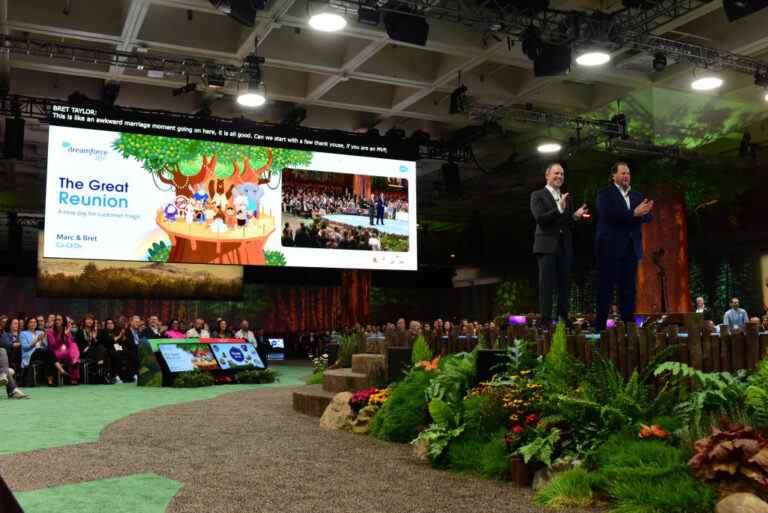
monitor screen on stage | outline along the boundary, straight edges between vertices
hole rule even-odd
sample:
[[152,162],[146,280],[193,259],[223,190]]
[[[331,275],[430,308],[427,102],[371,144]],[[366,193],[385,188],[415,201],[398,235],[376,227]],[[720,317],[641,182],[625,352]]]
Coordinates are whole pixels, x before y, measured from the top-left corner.
[[55,258],[276,266],[412,270],[417,269],[416,226],[416,154],[410,145],[385,138],[358,137],[353,134],[297,131],[274,127],[240,128],[181,120],[161,121],[83,108],[92,115],[75,115],[69,106],[57,106],[52,115],[49,138],[45,222],[44,257]]
[[268,339],[272,350],[282,350],[285,348],[284,339],[280,338],[271,338],[269,339]]
[[201,370],[205,371],[218,370],[219,366],[208,344],[166,344],[164,343],[159,345],[159,350],[168,367],[169,371],[173,373],[182,372],[187,372],[195,370]]
[[248,343],[211,343],[210,346],[219,365],[223,370],[248,367],[264,368],[265,367],[256,349],[255,345]]

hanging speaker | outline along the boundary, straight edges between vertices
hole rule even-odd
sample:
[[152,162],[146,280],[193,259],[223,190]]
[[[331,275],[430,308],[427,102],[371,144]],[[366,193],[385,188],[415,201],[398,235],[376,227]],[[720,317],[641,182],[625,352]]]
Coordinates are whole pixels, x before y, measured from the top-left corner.
[[729,23],[734,21],[752,14],[768,6],[768,0],[723,0],[723,8]]
[[23,151],[25,128],[25,120],[20,118],[6,118],[4,138],[3,157],[7,159],[21,159],[23,155]]
[[556,45],[548,43],[542,43],[538,57],[534,61],[534,76],[539,77],[564,75],[570,71],[571,59],[571,49],[570,45]]

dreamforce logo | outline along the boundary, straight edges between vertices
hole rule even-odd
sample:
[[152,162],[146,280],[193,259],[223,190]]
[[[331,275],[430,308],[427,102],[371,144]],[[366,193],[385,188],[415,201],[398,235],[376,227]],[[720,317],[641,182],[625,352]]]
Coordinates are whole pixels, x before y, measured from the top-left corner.
[[91,156],[98,161],[102,161],[106,159],[108,152],[104,150],[101,150],[93,148],[82,148],[73,146],[69,141],[63,141],[62,146],[67,152],[72,153],[84,155]]

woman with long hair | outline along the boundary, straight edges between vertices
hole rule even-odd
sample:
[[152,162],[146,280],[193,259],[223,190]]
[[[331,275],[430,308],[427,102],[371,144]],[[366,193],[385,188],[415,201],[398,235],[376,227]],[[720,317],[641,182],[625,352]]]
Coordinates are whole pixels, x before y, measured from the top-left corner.
[[71,335],[72,329],[72,321],[67,319],[62,314],[56,314],[53,325],[47,332],[48,347],[53,353],[58,363],[65,363],[69,365],[70,384],[76,385],[80,378],[80,371],[79,367],[80,359],[80,352]]
[[233,336],[230,330],[229,330],[227,321],[223,319],[218,319],[216,323],[216,330],[210,335],[214,338],[232,338]]
[[92,314],[86,314],[82,320],[81,329],[76,332],[74,339],[82,357],[89,349],[89,347],[96,345],[98,337],[98,323]]
[[28,317],[24,324],[24,330],[19,334],[19,338],[22,353],[21,366],[24,369],[28,368],[31,363],[39,361],[43,363],[46,373],[47,380],[49,386],[56,386],[53,376],[55,371],[62,375],[68,375],[64,368],[56,359],[55,354],[47,347],[46,335],[42,330],[38,328],[38,320],[34,317]]
[[182,330],[180,326],[180,321],[177,319],[172,319],[168,324],[168,328],[165,333],[164,336],[168,338],[185,338],[186,336]]

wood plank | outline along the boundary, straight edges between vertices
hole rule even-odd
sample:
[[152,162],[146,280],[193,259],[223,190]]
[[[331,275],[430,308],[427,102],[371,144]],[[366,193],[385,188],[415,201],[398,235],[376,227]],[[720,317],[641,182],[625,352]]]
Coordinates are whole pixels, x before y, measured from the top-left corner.
[[638,361],[640,368],[645,368],[650,360],[650,350],[649,341],[653,331],[648,327],[643,327],[638,330]]
[[626,378],[628,376],[627,355],[627,350],[628,342],[625,330],[625,325],[622,323],[617,323],[616,343],[617,347],[618,362],[617,366],[622,376]]
[[732,367],[731,372],[741,369],[747,368],[746,349],[746,337],[743,332],[731,333],[731,355]]
[[768,333],[761,333],[759,337],[760,351],[760,359],[764,359],[768,358]]
[[639,341],[638,328],[635,323],[631,323],[628,326],[626,341],[627,339],[627,368],[628,376],[632,374],[633,371],[638,370],[639,360],[638,351]]
[[729,328],[725,325],[720,325],[720,371],[732,371],[733,369],[731,358],[731,338]]
[[687,343],[689,360],[692,367],[699,369],[703,369],[703,361],[701,337],[702,327],[701,317],[697,315],[686,317],[686,326],[688,334]]
[[713,362],[713,347],[712,349],[713,339],[711,329],[703,325],[702,330],[701,344],[702,352],[702,369],[707,372],[710,372],[714,370],[712,362]]
[[759,324],[757,323],[749,322],[746,327],[745,340],[746,348],[745,346],[746,358],[746,367],[751,370],[755,368],[760,357],[759,344]]

